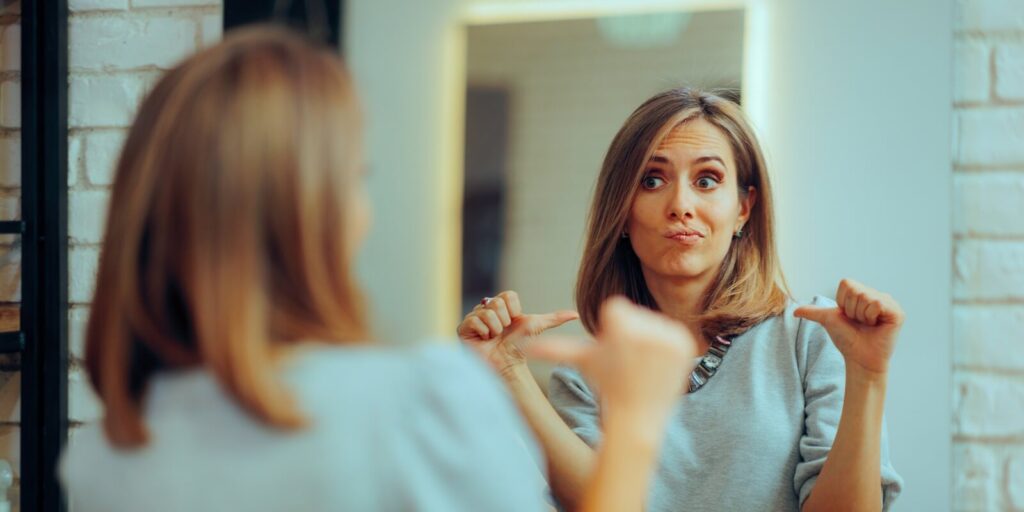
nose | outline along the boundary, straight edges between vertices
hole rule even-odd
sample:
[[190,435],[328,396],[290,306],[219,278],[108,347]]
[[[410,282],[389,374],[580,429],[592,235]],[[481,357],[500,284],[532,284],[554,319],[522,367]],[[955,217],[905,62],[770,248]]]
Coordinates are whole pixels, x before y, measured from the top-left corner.
[[681,186],[676,183],[672,194],[670,195],[669,202],[667,209],[667,215],[670,220],[675,220],[692,219],[694,216],[694,211],[696,199],[692,191],[685,185]]

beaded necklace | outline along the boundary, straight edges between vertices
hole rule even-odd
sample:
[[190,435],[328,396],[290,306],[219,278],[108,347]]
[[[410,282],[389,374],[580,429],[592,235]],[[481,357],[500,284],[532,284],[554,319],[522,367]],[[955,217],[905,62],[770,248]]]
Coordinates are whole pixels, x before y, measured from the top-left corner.
[[710,345],[708,351],[700,360],[689,377],[689,393],[694,393],[706,384],[706,383],[717,371],[731,345],[731,341],[718,335]]

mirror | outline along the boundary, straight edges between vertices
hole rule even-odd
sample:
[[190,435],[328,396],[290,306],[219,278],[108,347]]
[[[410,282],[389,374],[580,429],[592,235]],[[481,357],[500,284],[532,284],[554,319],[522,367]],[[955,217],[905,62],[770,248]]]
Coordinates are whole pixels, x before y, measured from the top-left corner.
[[[953,462],[953,449],[970,450],[970,440],[954,441],[952,346],[962,353],[974,348],[951,325],[954,312],[976,307],[955,298],[953,284],[963,290],[965,277],[953,275],[953,219],[965,215],[953,205],[952,119],[961,119],[953,104],[953,40],[974,40],[979,33],[954,29],[954,9],[934,9],[926,2],[775,0],[601,0],[460,0],[402,3],[398,17],[395,2],[346,1],[344,49],[367,112],[367,151],[374,170],[369,187],[375,207],[375,225],[360,260],[379,337],[403,342],[429,335],[450,338],[465,312],[484,296],[509,288],[519,291],[529,313],[572,307],[586,214],[599,166],[614,133],[629,113],[654,92],[684,84],[742,90],[742,105],[760,138],[773,180],[779,255],[791,290],[801,299],[834,294],[838,279],[852,276],[897,296],[909,315],[894,357],[886,411],[894,465],[907,482],[895,510],[950,510],[949,495],[930,491],[949,486],[950,476],[967,470]],[[954,140],[954,153],[990,148],[978,120]],[[597,20],[648,13],[664,18],[642,30]],[[574,321],[559,329],[567,335],[583,331]],[[964,16],[983,8],[968,2]],[[985,399],[955,401],[973,406]],[[978,481],[988,487],[993,476]]]
[[[738,101],[742,83],[744,28],[743,10],[691,12],[677,11],[566,20],[477,25],[467,27],[464,202],[462,216],[462,312],[469,312],[484,296],[512,288],[519,293],[525,311],[537,313],[574,308],[573,292],[582,250],[587,210],[605,151],[624,119],[645,99],[662,90],[681,85],[717,90]],[[547,365],[534,368],[542,387],[547,384]],[[578,321],[564,326],[566,332],[583,333]]]

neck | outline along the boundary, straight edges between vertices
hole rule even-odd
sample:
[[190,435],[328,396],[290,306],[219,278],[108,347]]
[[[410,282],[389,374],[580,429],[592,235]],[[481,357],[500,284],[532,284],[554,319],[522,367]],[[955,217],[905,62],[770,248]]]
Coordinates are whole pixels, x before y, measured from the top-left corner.
[[643,268],[643,273],[646,284],[660,311],[664,314],[684,324],[689,330],[698,344],[698,349],[702,352],[708,348],[709,342],[702,334],[699,319],[703,309],[703,301],[711,283],[703,277],[693,278],[676,278],[660,276]]

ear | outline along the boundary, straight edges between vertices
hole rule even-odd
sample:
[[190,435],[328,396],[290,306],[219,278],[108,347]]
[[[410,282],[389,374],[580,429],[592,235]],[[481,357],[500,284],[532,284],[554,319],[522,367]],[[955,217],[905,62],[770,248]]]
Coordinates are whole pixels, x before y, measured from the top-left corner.
[[750,217],[753,208],[756,203],[757,197],[757,190],[754,186],[749,186],[745,194],[740,197],[740,211],[737,228],[744,227]]

